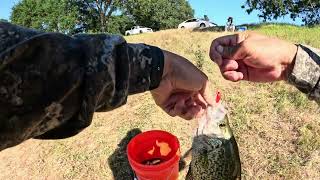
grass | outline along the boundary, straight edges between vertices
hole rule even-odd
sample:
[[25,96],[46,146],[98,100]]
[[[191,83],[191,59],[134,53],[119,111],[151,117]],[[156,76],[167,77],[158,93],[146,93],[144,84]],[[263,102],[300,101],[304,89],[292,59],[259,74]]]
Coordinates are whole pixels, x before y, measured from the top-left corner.
[[[208,52],[211,42],[214,38],[227,34],[208,31],[204,32],[184,30],[169,30],[148,34],[127,37],[128,42],[135,43],[141,42],[158,46],[184,56],[189,59],[206,73],[212,83],[212,89],[222,91],[230,112],[232,126],[240,148],[243,175],[243,179],[317,179],[320,175],[320,118],[318,105],[310,101],[293,87],[281,82],[266,84],[255,84],[246,82],[236,83],[227,82],[221,76],[218,69],[211,61],[208,56]],[[111,112],[95,113],[93,124],[78,136],[66,140],[52,141],[29,140],[21,145],[4,151],[0,153],[0,179],[114,179],[129,179],[131,171],[126,161],[125,150],[125,145],[134,135],[142,131],[153,129],[160,129],[168,131],[176,135],[180,139],[182,154],[190,148],[195,122],[170,117],[154,104],[149,93],[130,96],[126,105]],[[257,27],[250,27],[255,31],[271,36],[287,40],[296,43],[303,43],[320,48],[320,27],[311,28],[286,25],[277,25],[270,24]],[[180,179],[184,178],[187,167],[181,173]]]

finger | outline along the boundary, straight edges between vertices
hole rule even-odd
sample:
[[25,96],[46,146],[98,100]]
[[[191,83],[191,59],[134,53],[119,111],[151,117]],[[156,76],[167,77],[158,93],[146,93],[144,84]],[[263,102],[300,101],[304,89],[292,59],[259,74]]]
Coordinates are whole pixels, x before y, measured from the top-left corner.
[[199,116],[204,113],[204,109],[200,106],[191,106],[193,107],[188,107],[188,108],[185,113],[180,115],[181,118],[188,120],[190,120]]
[[210,49],[210,55],[209,53],[210,58],[220,66],[222,63],[222,57],[219,51],[221,51],[221,47],[226,46],[235,46],[237,43],[238,39],[238,35],[227,35],[229,36],[225,36],[215,39],[212,43]]
[[196,99],[194,99],[196,103],[196,105],[202,106],[201,107],[205,109],[207,109],[205,108],[209,105],[208,104],[204,98],[200,93],[197,93],[194,98]]
[[220,69],[222,73],[228,71],[236,71],[239,67],[239,65],[237,61],[233,60],[224,60],[222,66],[221,64]]
[[174,107],[174,114],[180,116],[186,113],[186,110],[185,101],[182,99],[176,103]]
[[191,95],[186,93],[178,93],[180,94],[175,94],[170,96],[168,100],[165,102],[163,106],[166,107],[171,107],[175,105],[176,103],[182,99],[186,99],[186,100],[191,98]]
[[178,115],[174,112],[174,107],[175,106],[171,107],[164,108],[164,110],[169,116],[174,117]]
[[195,116],[192,115],[192,114],[188,112],[188,113],[178,116],[186,120],[192,120]]
[[245,58],[248,53],[245,48],[245,44],[243,43],[241,43],[234,46],[222,46],[218,48],[220,54],[223,59],[227,59],[242,60]]
[[192,95],[190,94],[182,93],[178,93],[180,94],[175,94],[171,96],[170,97],[165,104],[163,109],[164,109],[166,113],[173,117],[177,116],[181,116],[181,114],[185,114],[186,113],[185,110],[187,105],[185,104],[189,103],[189,106],[194,106],[193,103],[195,103],[192,99]]
[[[207,80],[204,84],[202,89],[200,91],[201,98],[205,100],[206,104],[213,105],[214,99],[213,100],[213,95],[211,94],[210,85],[209,81]],[[200,98],[199,99],[200,101]]]
[[246,65],[243,61],[237,61],[239,68],[238,66],[237,72],[241,72],[243,75],[243,79],[241,80],[249,80],[249,71],[250,67]]
[[186,102],[186,106],[196,106],[196,102],[192,99],[194,98],[189,98]]
[[230,81],[237,82],[244,79],[244,76],[242,72],[232,71],[226,71],[228,72],[224,72],[223,75],[224,78]]
[[172,117],[178,116],[177,115],[177,114],[175,110],[176,103],[182,99],[182,95],[181,94],[179,95],[174,95],[170,96],[168,100],[167,100],[163,106],[164,111],[169,115]]
[[190,112],[193,112],[194,114],[194,118],[199,118],[203,116],[203,115],[206,111],[207,110],[202,108],[200,109],[197,107],[195,108]]

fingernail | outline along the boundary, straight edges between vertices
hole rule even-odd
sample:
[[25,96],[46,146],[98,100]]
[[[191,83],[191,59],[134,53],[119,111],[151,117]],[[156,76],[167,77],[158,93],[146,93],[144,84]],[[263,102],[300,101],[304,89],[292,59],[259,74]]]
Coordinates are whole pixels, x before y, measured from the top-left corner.
[[218,52],[221,54],[223,53],[223,46],[219,45],[219,47],[218,45],[216,49],[217,51]]

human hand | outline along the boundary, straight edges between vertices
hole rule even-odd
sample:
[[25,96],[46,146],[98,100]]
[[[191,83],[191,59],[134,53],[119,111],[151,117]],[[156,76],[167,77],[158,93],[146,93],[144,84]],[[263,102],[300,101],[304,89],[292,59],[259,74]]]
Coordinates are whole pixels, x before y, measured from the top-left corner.
[[287,80],[286,73],[292,69],[293,61],[297,52],[297,46],[291,43],[274,38],[268,37],[251,32],[246,32],[238,34],[226,36],[215,39],[212,43],[210,50],[210,58],[219,65],[221,72],[225,79],[236,82],[242,80],[246,80],[254,82],[269,82],[283,80]]
[[158,88],[152,91],[151,92],[156,103],[158,105],[171,116],[179,116],[185,119],[189,120],[195,117],[202,115],[208,105],[212,104],[212,100],[211,95],[209,92],[209,85],[207,76],[193,65],[193,64],[184,58],[175,54],[166,51],[162,51],[164,52],[165,60],[164,70],[161,83]]

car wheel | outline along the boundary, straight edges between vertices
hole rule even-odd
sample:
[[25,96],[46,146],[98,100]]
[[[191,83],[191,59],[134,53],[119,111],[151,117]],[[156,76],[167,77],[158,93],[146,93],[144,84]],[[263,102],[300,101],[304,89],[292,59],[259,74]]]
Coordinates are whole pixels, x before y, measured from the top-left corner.
[[207,26],[203,23],[201,23],[200,26],[202,28],[206,27]]
[[186,27],[182,26],[181,29],[184,29]]
[[140,34],[144,33],[142,32],[144,31],[140,30]]
[[130,33],[127,33],[126,36],[130,36]]

